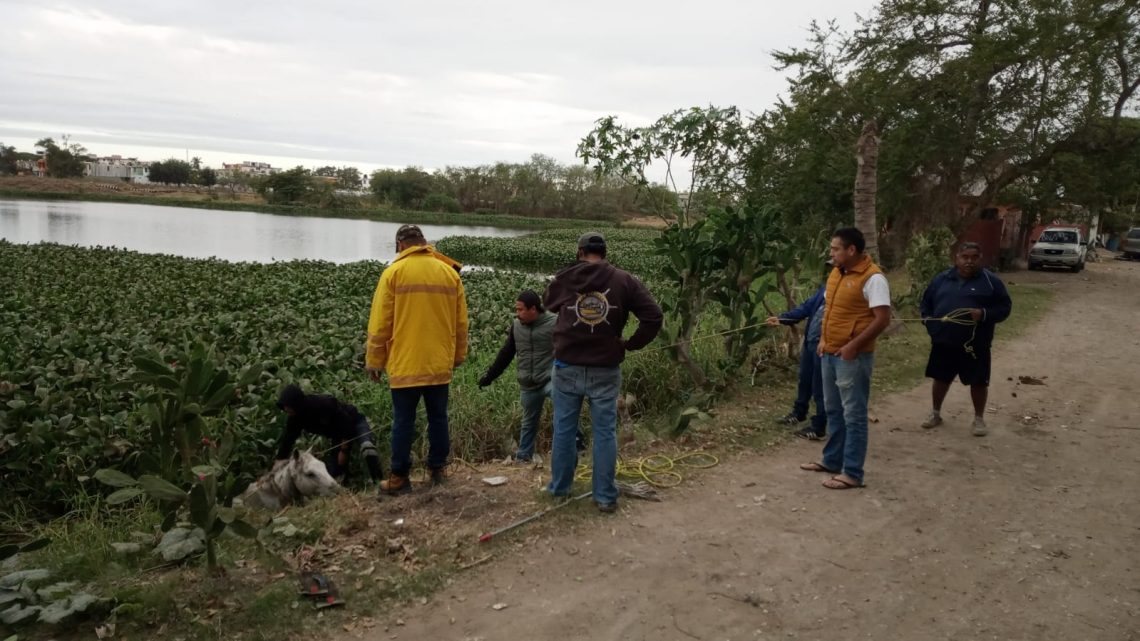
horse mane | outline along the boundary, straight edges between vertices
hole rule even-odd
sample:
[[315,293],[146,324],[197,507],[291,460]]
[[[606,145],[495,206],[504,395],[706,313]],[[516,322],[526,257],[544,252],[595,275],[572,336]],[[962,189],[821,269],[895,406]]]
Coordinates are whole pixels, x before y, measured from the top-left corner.
[[289,468],[292,463],[292,459],[284,459],[276,462],[269,472],[255,481],[251,487],[252,491],[247,490],[246,494],[251,496],[267,493],[275,497],[280,497],[285,504],[291,503],[304,498],[299,492]]

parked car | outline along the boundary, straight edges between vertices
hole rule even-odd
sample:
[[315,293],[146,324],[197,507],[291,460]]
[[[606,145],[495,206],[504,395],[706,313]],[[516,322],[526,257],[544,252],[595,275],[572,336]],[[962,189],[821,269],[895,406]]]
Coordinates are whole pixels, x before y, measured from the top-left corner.
[[1140,227],[1133,227],[1126,234],[1121,244],[1120,249],[1123,254],[1124,258],[1133,260],[1140,259]]
[[1065,267],[1076,273],[1084,269],[1087,245],[1087,239],[1083,238],[1081,230],[1077,228],[1069,228],[1055,227],[1045,229],[1034,243],[1031,249],[1028,261],[1029,269],[1033,270],[1045,267]]

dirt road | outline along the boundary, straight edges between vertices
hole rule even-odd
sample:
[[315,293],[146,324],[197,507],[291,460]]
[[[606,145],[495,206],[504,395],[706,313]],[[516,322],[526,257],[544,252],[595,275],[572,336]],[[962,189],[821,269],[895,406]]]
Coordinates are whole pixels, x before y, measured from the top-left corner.
[[[374,632],[375,639],[492,640],[531,639],[970,639],[1113,640],[1140,639],[1140,395],[1140,263],[1111,262],[1090,266],[1086,273],[1018,273],[1011,280],[1047,284],[1058,292],[1051,313],[1022,337],[996,349],[988,438],[969,436],[969,396],[957,385],[946,404],[944,427],[927,431],[917,427],[929,407],[927,387],[871,401],[880,423],[872,425],[866,490],[838,492],[820,488],[823,476],[799,471],[796,464],[817,458],[818,445],[802,442],[769,453],[740,456],[655,504],[626,505],[616,517],[597,516],[570,535],[540,540],[523,549],[497,542],[496,562],[464,574],[426,603],[396,612],[407,625]],[[1046,377],[1042,386],[1017,384],[1021,375]]]

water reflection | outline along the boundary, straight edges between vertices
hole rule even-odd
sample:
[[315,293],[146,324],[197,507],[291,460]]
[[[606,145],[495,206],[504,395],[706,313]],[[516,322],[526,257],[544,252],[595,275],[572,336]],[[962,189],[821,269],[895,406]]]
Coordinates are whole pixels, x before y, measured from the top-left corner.
[[[314,259],[338,262],[365,260],[389,260],[395,256],[394,234],[400,224],[359,220],[286,216],[244,212],[112,203],[0,200],[0,237],[15,243],[52,242],[71,245],[119,247],[149,253],[160,253],[199,258],[215,257],[233,261],[268,262],[279,260]],[[483,226],[420,225],[430,242],[450,235],[467,235],[512,237],[526,232]]]

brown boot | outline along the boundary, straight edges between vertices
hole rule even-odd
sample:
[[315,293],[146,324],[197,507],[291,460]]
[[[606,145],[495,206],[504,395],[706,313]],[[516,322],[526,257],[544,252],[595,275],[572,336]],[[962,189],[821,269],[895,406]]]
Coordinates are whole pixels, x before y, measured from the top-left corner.
[[412,486],[409,477],[392,473],[387,481],[381,481],[380,486],[380,493],[387,494],[393,496],[408,493],[412,491]]

